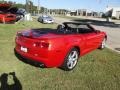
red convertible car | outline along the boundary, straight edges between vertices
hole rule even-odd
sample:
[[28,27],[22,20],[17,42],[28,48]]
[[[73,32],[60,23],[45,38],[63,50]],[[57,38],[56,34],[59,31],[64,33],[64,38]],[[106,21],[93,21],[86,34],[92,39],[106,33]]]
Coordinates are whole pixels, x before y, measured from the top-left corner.
[[107,37],[106,33],[98,30],[95,30],[91,25],[83,23],[67,22],[66,22],[62,24],[64,25],[58,25],[58,28],[55,30],[47,28],[45,29],[35,29],[18,32],[16,38],[16,43],[15,52],[23,57],[31,60],[40,63],[40,65],[47,67],[60,67],[65,70],[69,71],[73,69],[76,65],[78,61],[79,57],[80,57],[98,48],[102,49],[105,48],[105,43],[107,39]]

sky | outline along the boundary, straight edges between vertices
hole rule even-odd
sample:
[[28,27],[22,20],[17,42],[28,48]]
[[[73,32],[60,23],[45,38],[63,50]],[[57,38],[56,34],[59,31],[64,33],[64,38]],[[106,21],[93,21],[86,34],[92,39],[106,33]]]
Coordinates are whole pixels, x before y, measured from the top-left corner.
[[[64,9],[74,10],[77,9],[87,9],[93,11],[105,11],[106,7],[109,6],[119,6],[120,8],[120,0],[40,0],[40,5],[50,9],[59,9],[57,8]],[[10,1],[14,1],[18,3],[25,3],[26,0],[12,0]],[[38,0],[30,0],[33,1],[35,5],[38,5]]]

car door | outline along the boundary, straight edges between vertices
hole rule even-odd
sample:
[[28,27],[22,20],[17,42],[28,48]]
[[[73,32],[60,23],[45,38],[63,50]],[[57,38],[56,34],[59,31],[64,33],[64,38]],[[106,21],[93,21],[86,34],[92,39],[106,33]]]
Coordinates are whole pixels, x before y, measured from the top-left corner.
[[100,33],[96,33],[95,30],[94,30],[86,25],[82,26],[82,33],[81,34],[84,42],[83,53],[84,54],[89,52],[97,48],[98,48],[99,45],[101,41],[101,37]]
[[96,48],[97,44],[97,38],[96,33],[88,33],[83,35],[85,44],[84,51],[86,53],[91,51]]

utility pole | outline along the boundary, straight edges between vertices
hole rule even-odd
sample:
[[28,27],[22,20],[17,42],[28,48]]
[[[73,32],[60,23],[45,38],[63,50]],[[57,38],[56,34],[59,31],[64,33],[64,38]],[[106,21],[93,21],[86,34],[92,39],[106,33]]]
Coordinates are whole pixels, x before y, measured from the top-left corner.
[[38,16],[40,12],[40,0],[38,0],[38,5],[37,9],[38,11]]
[[26,0],[26,10],[28,14],[29,12],[29,0]]

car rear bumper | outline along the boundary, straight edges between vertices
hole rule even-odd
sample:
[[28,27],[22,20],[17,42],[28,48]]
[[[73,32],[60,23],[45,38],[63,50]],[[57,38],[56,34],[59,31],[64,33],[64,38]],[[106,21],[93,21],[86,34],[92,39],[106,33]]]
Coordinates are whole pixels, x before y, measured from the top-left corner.
[[3,20],[3,18],[0,18],[0,22],[5,22],[3,21],[7,22],[13,22],[17,20],[14,18],[6,18]]
[[20,47],[19,49],[16,45],[15,50],[18,54],[24,58],[28,59],[29,60],[37,62],[43,64],[44,66],[49,68],[54,67],[60,67],[63,61],[63,57],[58,57],[61,56],[59,55],[63,53],[59,52],[53,51],[48,51],[48,54],[45,53],[47,52],[41,52],[45,55],[43,56],[39,56],[39,54],[37,53],[32,53],[34,52],[30,53],[32,52],[28,53],[30,52],[26,53],[20,50]]
[[50,59],[40,57],[35,54],[34,55],[27,53],[23,52],[20,50],[16,48],[15,47],[15,52],[16,52],[23,57],[32,61],[37,62],[43,64],[44,64],[45,67],[55,67],[51,65]]
[[23,56],[19,53],[15,50],[17,49],[14,49],[14,53],[17,58],[26,63],[39,67],[43,68],[46,67],[45,64],[42,63],[31,59],[27,58]]
[[44,23],[54,23],[53,19],[52,21],[44,21]]

